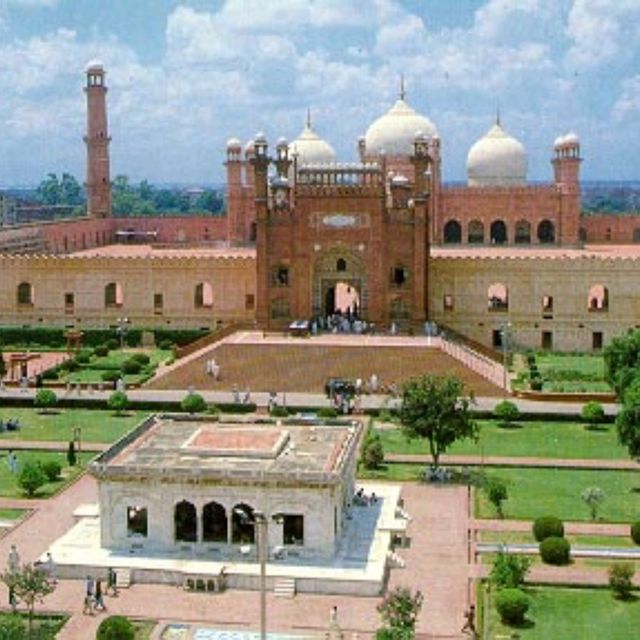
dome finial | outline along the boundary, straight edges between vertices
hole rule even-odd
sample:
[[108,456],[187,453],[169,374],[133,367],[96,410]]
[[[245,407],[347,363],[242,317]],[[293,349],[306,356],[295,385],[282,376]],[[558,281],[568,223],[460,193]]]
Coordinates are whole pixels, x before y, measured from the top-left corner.
[[306,125],[310,130],[312,127],[311,110],[309,106],[307,109],[307,114]]
[[400,75],[400,98],[403,102],[405,100],[406,92],[405,90],[404,75],[402,72]]
[[497,126],[501,126],[500,109],[500,105],[498,100],[496,108],[496,124]]

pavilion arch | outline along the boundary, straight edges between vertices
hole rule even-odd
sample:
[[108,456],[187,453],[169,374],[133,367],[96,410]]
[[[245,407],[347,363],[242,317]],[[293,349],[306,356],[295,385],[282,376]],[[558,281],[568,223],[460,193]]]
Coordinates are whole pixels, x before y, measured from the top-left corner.
[[224,506],[214,501],[204,504],[202,512],[202,542],[221,542],[226,543],[228,538],[228,520],[226,510]]
[[32,284],[28,282],[23,282],[18,285],[17,290],[17,304],[25,306],[32,306],[34,303],[34,288]]
[[506,244],[508,241],[508,236],[506,223],[502,220],[496,220],[491,223],[490,230],[490,240],[491,244]]
[[537,237],[540,244],[551,244],[555,243],[555,227],[552,221],[545,219],[538,224],[537,233]]
[[253,544],[255,541],[255,522],[254,509],[245,503],[239,503],[234,506],[232,510],[232,543],[241,544]]
[[526,220],[523,219],[516,222],[515,228],[514,243],[517,244],[530,244],[531,240],[531,227],[530,223]]
[[123,292],[121,284],[117,282],[112,282],[105,285],[104,296],[105,308],[120,307],[123,303]]
[[443,233],[443,240],[445,244],[457,244],[461,243],[462,239],[462,229],[460,223],[456,220],[448,220],[444,226]]
[[468,225],[467,243],[472,244],[484,244],[484,224],[479,220],[471,220]]
[[190,502],[183,500],[175,505],[174,512],[174,529],[176,542],[197,542],[197,532],[198,528],[197,515],[197,508]]
[[609,302],[609,292],[607,287],[601,284],[595,284],[590,288],[588,298],[588,310],[591,312],[603,312],[608,310]]
[[211,308],[213,305],[213,290],[211,284],[208,282],[201,282],[196,285],[194,293],[194,304],[195,308]]
[[505,284],[499,283],[493,283],[488,289],[488,309],[491,311],[504,311],[508,310],[508,290]]

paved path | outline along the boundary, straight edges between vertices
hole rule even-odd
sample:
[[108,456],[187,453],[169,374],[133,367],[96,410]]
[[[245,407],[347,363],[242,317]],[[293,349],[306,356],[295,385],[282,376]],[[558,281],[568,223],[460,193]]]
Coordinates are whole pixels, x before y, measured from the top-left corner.
[[[439,458],[442,465],[480,466],[482,465],[491,466],[556,468],[608,470],[625,470],[636,471],[640,470],[640,465],[635,461],[624,459],[575,459],[527,457],[474,456],[472,455],[444,455]],[[385,455],[385,461],[395,463],[422,464],[431,464],[433,458],[428,454],[396,454],[390,453]]]
[[[626,524],[598,523],[587,522],[564,522],[565,534],[573,535],[616,536],[627,537],[630,535],[630,526]],[[522,520],[470,519],[470,529],[477,531],[497,531],[520,532],[531,532],[532,528],[532,521]]]
[[[41,450],[67,452],[69,444],[65,441],[54,441],[26,440],[0,439],[0,450]],[[108,448],[111,444],[86,442],[82,441],[81,449],[76,449],[76,453],[83,452],[101,452]]]

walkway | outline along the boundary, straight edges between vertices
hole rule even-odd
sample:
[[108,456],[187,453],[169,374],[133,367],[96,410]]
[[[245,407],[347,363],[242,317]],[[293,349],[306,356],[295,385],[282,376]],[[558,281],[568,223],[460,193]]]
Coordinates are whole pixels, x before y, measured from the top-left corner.
[[[33,450],[67,452],[69,446],[68,442],[62,441],[21,440],[5,439],[0,439],[0,450]],[[76,449],[76,453],[83,452],[102,452],[108,448],[111,444],[88,442],[83,441],[80,449]]]

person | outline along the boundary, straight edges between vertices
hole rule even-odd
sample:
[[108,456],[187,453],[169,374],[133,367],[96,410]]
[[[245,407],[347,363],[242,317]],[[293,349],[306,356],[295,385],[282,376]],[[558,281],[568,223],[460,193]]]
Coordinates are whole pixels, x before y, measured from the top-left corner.
[[205,371],[208,376],[212,375],[212,359],[206,359],[205,364]]
[[94,591],[95,584],[93,578],[87,574],[85,582],[85,592],[83,608],[82,614],[93,615],[93,607],[92,607]]
[[243,397],[243,401],[242,399],[243,404],[249,404],[251,401],[251,397],[250,390],[247,388]]
[[477,633],[475,625],[475,605],[471,604],[469,608],[465,613],[465,623],[462,628],[460,632],[469,634],[475,637]]
[[54,561],[50,552],[47,552],[44,567],[45,572],[48,578],[53,584],[57,584],[56,573],[56,566]]
[[110,590],[113,597],[118,597],[117,580],[117,575],[113,567],[109,567],[107,575],[107,583],[106,594],[109,595]]
[[8,602],[11,608],[12,613],[16,613],[17,607],[17,599],[15,595],[15,589],[13,585],[11,585],[8,589]]
[[240,393],[238,388],[237,385],[233,385],[232,390],[233,402],[236,404],[240,404]]
[[12,545],[9,553],[7,566],[10,572],[15,572],[19,570],[20,566],[20,558],[19,554],[15,545]]
[[106,607],[104,603],[102,588],[102,582],[99,578],[95,584],[94,605],[94,609],[96,612],[99,608],[102,612],[106,610]]
[[16,474],[18,469],[18,463],[17,458],[14,452],[10,449],[7,456],[7,463],[11,474]]

